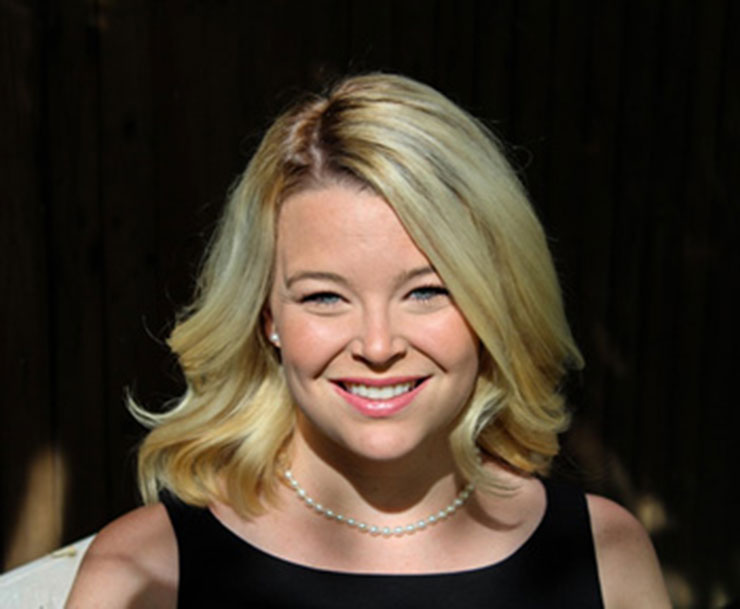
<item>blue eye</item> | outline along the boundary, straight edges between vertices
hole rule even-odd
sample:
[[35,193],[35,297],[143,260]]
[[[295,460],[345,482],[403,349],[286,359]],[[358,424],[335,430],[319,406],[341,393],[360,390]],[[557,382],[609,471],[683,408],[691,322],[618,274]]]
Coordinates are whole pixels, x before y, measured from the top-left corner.
[[337,304],[341,299],[339,295],[329,292],[317,292],[305,296],[301,299],[300,303],[310,303],[322,305],[328,305]]
[[409,295],[412,299],[420,301],[428,301],[440,296],[448,296],[449,294],[448,290],[442,286],[422,286],[411,291]]

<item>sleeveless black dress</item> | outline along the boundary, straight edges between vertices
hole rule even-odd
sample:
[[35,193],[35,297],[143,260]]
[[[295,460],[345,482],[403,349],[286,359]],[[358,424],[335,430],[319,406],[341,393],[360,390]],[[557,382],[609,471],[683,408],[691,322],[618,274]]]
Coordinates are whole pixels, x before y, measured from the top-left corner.
[[438,608],[537,609],[549,608],[603,609],[589,516],[584,493],[568,486],[546,481],[547,507],[543,520],[527,541],[511,556],[493,565],[455,573],[408,575],[359,574],[328,571],[295,564],[270,555],[249,544],[224,527],[208,510],[189,506],[168,495],[161,496],[177,537],[179,560],[178,609],[214,607],[220,609],[252,608],[381,609],[389,608],[430,609]]

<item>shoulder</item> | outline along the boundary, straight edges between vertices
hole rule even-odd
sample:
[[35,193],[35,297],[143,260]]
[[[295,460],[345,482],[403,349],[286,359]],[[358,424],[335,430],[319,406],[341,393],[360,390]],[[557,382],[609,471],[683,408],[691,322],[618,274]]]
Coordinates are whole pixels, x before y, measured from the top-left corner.
[[638,520],[625,509],[614,502],[596,495],[586,495],[594,539],[600,581],[606,609],[671,608],[656,554],[647,533]]
[[175,607],[176,603],[178,570],[177,542],[165,508],[161,503],[136,509],[113,521],[99,532],[86,552],[68,600],[67,609],[89,609],[103,607],[114,609],[118,607],[135,609],[142,606]]

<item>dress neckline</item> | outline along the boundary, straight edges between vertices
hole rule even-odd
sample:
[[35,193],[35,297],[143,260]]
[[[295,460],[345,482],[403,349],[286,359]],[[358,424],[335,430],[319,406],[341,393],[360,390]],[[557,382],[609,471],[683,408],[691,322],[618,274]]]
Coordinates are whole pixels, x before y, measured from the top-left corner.
[[452,571],[444,571],[424,573],[405,573],[397,574],[377,572],[345,571],[317,567],[305,564],[277,555],[250,542],[239,535],[223,522],[208,508],[204,508],[205,516],[212,527],[214,534],[219,534],[237,550],[249,553],[266,561],[272,562],[277,568],[332,577],[385,578],[423,578],[476,576],[480,574],[488,574],[493,571],[513,568],[530,553],[537,544],[538,539],[544,535],[553,517],[553,490],[550,482],[544,479],[539,479],[545,490],[545,510],[536,527],[524,541],[510,554],[490,564]]

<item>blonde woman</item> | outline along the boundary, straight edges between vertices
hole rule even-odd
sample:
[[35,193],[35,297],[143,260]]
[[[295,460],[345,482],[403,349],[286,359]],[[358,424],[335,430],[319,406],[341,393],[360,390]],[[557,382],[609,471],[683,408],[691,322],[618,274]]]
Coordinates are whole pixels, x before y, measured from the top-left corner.
[[655,554],[644,531],[628,513],[610,501],[547,481],[546,475],[569,417],[558,389],[567,370],[583,365],[564,316],[558,284],[544,234],[520,184],[489,131],[434,89],[400,76],[373,74],[345,79],[325,95],[305,100],[274,122],[232,193],[204,265],[194,301],[169,338],[188,382],[188,390],[170,411],[155,416],[132,404],[135,415],[152,428],[139,452],[139,477],[146,504],[102,530],[87,553],[68,607],[324,607],[657,608],[669,606]]

